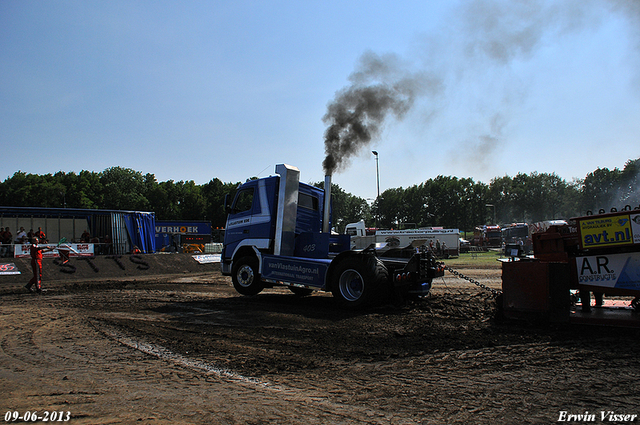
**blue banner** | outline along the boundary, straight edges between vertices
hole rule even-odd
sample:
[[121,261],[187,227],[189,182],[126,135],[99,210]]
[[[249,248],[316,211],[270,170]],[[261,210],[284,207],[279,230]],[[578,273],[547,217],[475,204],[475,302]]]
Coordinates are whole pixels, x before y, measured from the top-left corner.
[[192,234],[211,235],[211,222],[187,222],[167,221],[169,222],[155,221],[155,233],[158,234],[162,233],[167,234]]

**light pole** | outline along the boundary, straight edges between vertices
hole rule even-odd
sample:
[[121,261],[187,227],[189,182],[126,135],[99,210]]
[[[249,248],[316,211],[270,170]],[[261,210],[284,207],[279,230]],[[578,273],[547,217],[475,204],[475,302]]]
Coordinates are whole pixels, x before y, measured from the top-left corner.
[[[371,152],[375,155],[376,163],[376,171],[377,191],[377,196],[376,201],[378,200],[380,196],[379,179],[379,158],[378,153],[377,151],[373,151]],[[377,230],[377,226],[378,216],[377,211],[376,210],[375,219],[375,227]]]
[[497,224],[496,221],[496,210],[495,205],[491,204],[487,204],[484,206],[489,207],[493,207],[493,225]]

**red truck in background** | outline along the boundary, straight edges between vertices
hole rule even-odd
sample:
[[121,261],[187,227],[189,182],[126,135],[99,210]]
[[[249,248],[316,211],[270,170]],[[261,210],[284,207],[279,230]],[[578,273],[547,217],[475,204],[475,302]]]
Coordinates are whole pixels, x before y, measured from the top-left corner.
[[501,247],[502,243],[502,238],[501,227],[498,225],[486,225],[482,226],[479,226],[474,229],[474,236],[472,241],[472,245],[482,247],[493,248],[497,248]]

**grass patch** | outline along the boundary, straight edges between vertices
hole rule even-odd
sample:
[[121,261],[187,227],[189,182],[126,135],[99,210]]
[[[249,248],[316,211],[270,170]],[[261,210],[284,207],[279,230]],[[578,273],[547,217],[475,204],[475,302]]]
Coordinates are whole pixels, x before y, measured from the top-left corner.
[[484,266],[482,267],[494,266],[497,268],[501,267],[497,259],[505,257],[502,253],[494,251],[482,251],[484,252],[468,253],[463,253],[457,258],[445,259],[444,261],[447,266],[455,267],[456,266]]

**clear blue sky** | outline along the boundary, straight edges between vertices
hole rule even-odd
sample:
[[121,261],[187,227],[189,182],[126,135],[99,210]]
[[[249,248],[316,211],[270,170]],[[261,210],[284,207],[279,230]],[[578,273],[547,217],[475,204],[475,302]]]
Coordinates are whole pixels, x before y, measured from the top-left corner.
[[378,136],[349,160],[349,166],[332,180],[353,195],[372,199],[376,194],[376,165],[371,150],[379,151],[380,189],[412,186],[439,175],[467,177],[487,183],[494,177],[535,172],[554,172],[564,179],[581,178],[598,167],[622,168],[627,160],[640,157],[640,2],[635,0],[499,1],[333,1],[63,1],[1,0],[0,5],[0,136],[2,143],[1,181],[19,171],[38,174],[87,170],[99,172],[114,165],[154,174],[159,181],[193,180],[200,185],[216,177],[227,183],[272,174],[278,162],[300,167],[302,182],[323,181],[325,114],[337,92],[351,85],[350,74],[361,70],[363,54],[391,61],[396,75],[420,75],[428,85],[400,119],[389,113]]

